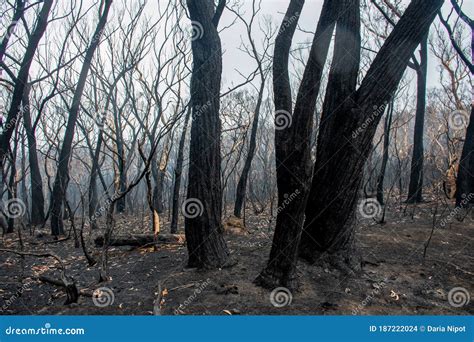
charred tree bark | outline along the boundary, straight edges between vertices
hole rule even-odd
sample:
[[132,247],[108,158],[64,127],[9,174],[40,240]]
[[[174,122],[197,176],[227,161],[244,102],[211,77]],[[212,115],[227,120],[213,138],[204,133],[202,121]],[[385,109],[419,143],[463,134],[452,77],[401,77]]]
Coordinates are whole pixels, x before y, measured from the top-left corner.
[[191,106],[189,106],[187,111],[179,144],[175,170],[174,173],[175,177],[174,178],[173,192],[172,205],[172,217],[171,221],[170,230],[172,234],[176,234],[178,230],[179,210],[179,195],[181,183],[182,174],[184,158],[184,150],[186,138],[187,128],[189,120],[191,113]]
[[[11,152],[11,166],[10,175],[8,183],[8,201],[14,201],[17,197],[17,186],[16,177],[17,179],[16,161],[18,144],[16,140],[13,150]],[[7,223],[8,221],[8,225],[6,233],[14,233],[15,218],[12,216],[8,216]]]
[[320,86],[324,66],[327,56],[337,13],[336,2],[328,0],[324,2],[309,56],[298,93],[293,114],[291,117],[292,107],[291,91],[288,70],[288,62],[291,42],[304,1],[298,0],[292,0],[289,5],[275,43],[273,71],[273,79],[275,110],[275,123],[276,127],[275,136],[276,160],[278,195],[278,206],[275,233],[268,263],[256,280],[257,284],[264,287],[271,288],[282,286],[292,289],[297,288],[296,272],[297,256],[312,172],[311,151],[311,138],[316,101]]
[[388,107],[384,127],[384,134],[383,149],[382,162],[379,174],[377,180],[377,201],[382,205],[384,205],[384,186],[385,174],[388,161],[389,157],[390,133],[392,122],[393,111],[394,107],[393,108],[394,103],[392,99]]
[[35,28],[28,43],[23,59],[21,63],[19,72],[15,82],[10,108],[8,112],[6,122],[4,126],[3,131],[0,137],[0,169],[2,169],[4,160],[9,148],[9,143],[19,117],[23,96],[27,82],[28,82],[29,70],[39,43],[46,29],[48,22],[48,17],[54,0],[45,0],[42,8],[39,14]]
[[[306,213],[306,227],[301,243],[301,254],[305,257],[308,250],[308,243],[314,243],[313,238],[308,230],[308,223],[312,224],[313,220],[324,219],[337,219],[340,213],[332,212],[315,217],[314,206],[326,206],[330,201],[326,201],[329,195],[336,191],[344,190],[335,186],[342,176],[347,179],[348,175],[343,174],[347,169],[345,164],[352,163],[357,163],[351,158],[352,146],[345,146],[346,138],[341,134],[348,129],[347,115],[355,116],[356,112],[349,114],[356,101],[355,94],[360,58],[360,6],[359,1],[346,1],[341,8],[342,15],[338,19],[337,24],[333,58],[330,70],[319,131],[314,178]],[[350,201],[351,193],[346,193],[341,202]],[[344,164],[338,164],[334,159],[337,154]],[[355,181],[352,177],[348,177],[350,182]],[[354,189],[359,187],[358,181]]]
[[[210,268],[223,267],[229,260],[229,252],[223,236],[224,231],[221,220],[222,210],[221,159],[220,149],[221,125],[219,116],[222,63],[222,56],[221,43],[217,28],[221,11],[214,11],[214,0],[186,0],[191,20],[200,24],[193,27],[197,36],[192,42],[193,66],[191,81],[191,100],[193,120],[191,125],[190,160],[187,197],[183,210],[185,218],[185,231],[189,256],[189,267]],[[192,203],[196,205],[197,212],[190,212]],[[219,5],[226,2],[221,0]]]
[[97,229],[98,227],[96,217],[98,207],[97,178],[99,171],[99,156],[103,141],[103,131],[99,129],[99,133],[94,154],[92,161],[91,175],[90,177],[88,197],[88,207],[89,221],[92,229]]
[[419,203],[423,201],[422,193],[423,181],[424,143],[423,145],[424,131],[424,124],[426,101],[427,72],[428,56],[428,33],[422,38],[420,53],[420,63],[416,70],[417,76],[417,100],[414,133],[414,141],[411,165],[409,188],[407,199],[407,203]]
[[[117,135],[116,140],[117,156],[118,178],[118,182],[116,190],[122,193],[126,190],[127,186],[127,180],[125,155],[125,151],[123,139],[121,132],[120,126],[115,126],[118,128],[116,133]],[[126,208],[126,198],[122,197],[117,203],[116,208],[117,212],[124,213]]]
[[234,207],[234,215],[239,218],[241,218],[243,205],[246,194],[246,191],[248,178],[251,168],[252,161],[255,154],[257,133],[258,129],[259,115],[262,102],[264,88],[266,80],[262,79],[259,91],[251,130],[251,134],[249,143],[249,147],[244,166],[238,182],[236,194],[236,199]]
[[470,121],[466,131],[466,135],[462,152],[458,173],[456,188],[456,207],[469,207],[469,204],[474,203],[474,104],[472,102],[471,107]]
[[100,38],[106,24],[108,15],[112,0],[105,0],[101,15],[90,44],[87,50],[81,70],[70,109],[64,138],[60,153],[58,166],[53,188],[51,208],[51,231],[52,235],[56,236],[64,234],[63,220],[62,215],[63,204],[66,194],[67,185],[69,177],[69,163],[77,118],[79,112],[80,104],[88,73],[90,69],[92,58],[100,42]]
[[31,109],[29,99],[29,86],[26,87],[23,97],[23,121],[28,143],[28,157],[30,169],[31,195],[31,223],[34,225],[42,225],[45,221],[44,204],[43,183],[38,161],[37,150],[37,145],[35,131],[32,126],[31,113]]
[[[379,51],[355,95],[351,96],[353,103],[337,96],[332,100],[345,106],[328,117],[329,113],[323,114],[322,125],[318,139],[317,158],[310,196],[306,210],[305,232],[300,251],[300,255],[312,263],[322,256],[335,256],[335,260],[351,263],[352,251],[351,247],[354,233],[353,221],[364,165],[372,148],[372,142],[380,118],[379,114],[393,95],[402,77],[411,56],[426,34],[443,0],[426,1],[422,0],[413,0]],[[332,92],[336,91],[331,84],[327,89]],[[343,89],[346,83],[338,85]]]

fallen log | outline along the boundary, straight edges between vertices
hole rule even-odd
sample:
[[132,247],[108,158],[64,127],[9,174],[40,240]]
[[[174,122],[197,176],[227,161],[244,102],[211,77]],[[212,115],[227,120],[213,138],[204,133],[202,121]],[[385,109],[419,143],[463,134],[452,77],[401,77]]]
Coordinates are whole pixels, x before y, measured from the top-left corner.
[[[141,246],[153,244],[155,242],[155,238],[152,234],[148,235],[143,235],[135,234],[137,235],[118,236],[111,238],[110,242],[110,246]],[[157,243],[170,244],[184,244],[185,240],[184,234],[160,234],[157,238]],[[104,236],[99,236],[94,240],[95,246],[99,247],[103,246],[104,242]]]

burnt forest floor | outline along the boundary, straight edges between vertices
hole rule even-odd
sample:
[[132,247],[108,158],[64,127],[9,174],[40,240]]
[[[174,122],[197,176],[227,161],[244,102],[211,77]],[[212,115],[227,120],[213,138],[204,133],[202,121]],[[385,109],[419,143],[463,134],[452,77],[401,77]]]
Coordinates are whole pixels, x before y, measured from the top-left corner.
[[[149,315],[154,314],[237,315],[305,315],[309,314],[376,315],[465,315],[474,313],[474,298],[467,303],[467,296],[474,296],[474,252],[473,243],[474,221],[471,213],[461,223],[454,218],[447,220],[445,227],[435,229],[424,258],[424,247],[433,227],[433,206],[428,204],[392,207],[388,210],[385,224],[380,224],[371,219],[360,220],[357,229],[356,246],[362,257],[362,271],[354,275],[344,274],[326,264],[309,265],[301,260],[298,264],[298,274],[301,285],[299,291],[282,297],[287,305],[280,307],[272,305],[269,291],[253,285],[253,281],[267,261],[271,245],[268,217],[251,215],[246,218],[247,234],[227,234],[226,239],[231,252],[238,262],[235,266],[223,270],[203,271],[186,268],[187,250],[183,244],[160,244],[157,252],[151,247],[134,248],[129,246],[111,247],[109,253],[109,282],[98,283],[98,264],[89,268],[81,248],[74,248],[73,238],[55,243],[46,231],[37,229],[31,234],[27,229],[21,231],[22,251],[34,252],[51,251],[62,259],[69,275],[74,278],[81,293],[78,303],[64,305],[66,297],[63,288],[40,281],[37,277],[44,276],[59,280],[59,262],[52,258],[41,258],[0,253],[0,314],[63,315]],[[116,234],[135,233],[148,233],[147,218],[117,215]],[[0,248],[20,250],[20,236],[16,233],[2,237]],[[102,232],[94,232],[91,237],[87,228],[85,234],[91,254],[99,261],[101,249],[93,245],[93,237]],[[464,305],[451,305],[448,294],[454,288],[463,288],[454,299]],[[101,294],[99,306],[95,305],[91,294],[99,287],[107,287]],[[449,209],[438,216],[438,222],[449,215]],[[167,232],[169,224],[165,221],[162,231]]]

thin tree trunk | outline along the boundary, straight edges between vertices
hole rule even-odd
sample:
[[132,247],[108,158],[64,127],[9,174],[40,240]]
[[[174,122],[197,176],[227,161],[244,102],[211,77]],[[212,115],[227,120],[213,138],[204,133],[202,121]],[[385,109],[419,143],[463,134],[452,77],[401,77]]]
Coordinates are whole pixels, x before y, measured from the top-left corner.
[[16,1],[15,10],[11,22],[7,28],[6,33],[0,45],[0,62],[3,62],[3,58],[9,43],[10,38],[16,27],[16,26],[23,15],[24,12],[25,2],[24,0],[18,0]]
[[424,131],[424,124],[426,101],[427,72],[428,56],[428,32],[423,38],[421,43],[420,60],[420,64],[416,71],[417,71],[417,100],[415,120],[413,153],[412,156],[410,177],[407,201],[409,203],[419,203],[423,201],[422,193],[423,181],[424,143],[423,145]]
[[384,134],[383,151],[382,162],[379,174],[377,180],[377,201],[382,205],[384,205],[384,182],[386,170],[387,165],[389,157],[390,133],[392,123],[392,119],[394,107],[394,100],[392,100],[389,105],[386,116],[385,120],[384,129]]
[[256,146],[256,142],[260,110],[263,98],[263,94],[265,87],[265,80],[262,74],[262,78],[257,100],[254,117],[252,125],[248,152],[246,158],[237,186],[236,197],[234,208],[234,214],[236,217],[241,218],[242,212],[242,207],[245,199],[246,193],[247,183],[248,177],[250,173],[252,161],[255,154]]
[[173,190],[172,207],[172,216],[171,221],[170,230],[172,234],[176,234],[178,230],[179,210],[179,197],[181,181],[183,168],[184,156],[184,150],[186,138],[187,128],[189,120],[191,113],[191,106],[189,106],[187,111],[179,144],[175,170],[174,175],[175,173]]
[[458,173],[456,188],[456,206],[461,207],[468,207],[470,203],[474,203],[474,102],[471,105],[470,121],[466,131],[466,135],[462,152]]
[[31,195],[31,223],[34,225],[39,225],[43,224],[45,220],[44,205],[43,183],[38,161],[37,150],[37,145],[35,133],[33,130],[31,116],[31,109],[29,99],[30,88],[28,85],[23,96],[23,120],[28,142],[28,157],[30,169]]
[[105,0],[104,7],[89,47],[86,53],[70,109],[68,121],[62,146],[59,156],[59,160],[57,172],[53,188],[51,208],[51,229],[52,235],[56,236],[64,234],[62,211],[63,204],[66,194],[67,185],[69,177],[69,162],[71,155],[71,151],[80,104],[88,73],[90,69],[92,58],[100,42],[100,38],[106,24],[108,15],[112,0]]

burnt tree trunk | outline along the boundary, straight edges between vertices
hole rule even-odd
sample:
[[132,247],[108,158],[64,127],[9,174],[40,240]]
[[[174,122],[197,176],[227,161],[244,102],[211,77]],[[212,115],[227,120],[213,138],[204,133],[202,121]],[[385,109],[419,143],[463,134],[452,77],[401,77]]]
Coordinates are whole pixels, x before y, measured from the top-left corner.
[[[18,143],[15,138],[15,142],[13,150],[11,152],[11,166],[10,175],[8,183],[8,200],[13,202],[13,203],[17,201],[17,184],[16,180],[17,178],[16,159],[17,155]],[[15,224],[15,217],[12,215],[7,216],[7,217],[8,226],[6,232],[7,233],[13,233]]]
[[28,147],[28,157],[30,169],[31,195],[31,223],[34,225],[39,225],[43,224],[45,220],[44,205],[43,183],[38,161],[37,150],[37,145],[35,131],[32,126],[31,113],[31,109],[29,99],[30,88],[28,85],[23,96],[23,121],[27,137]]
[[381,167],[379,173],[377,180],[377,201],[382,205],[384,205],[384,184],[386,169],[389,157],[390,133],[392,122],[393,112],[394,108],[394,104],[393,99],[389,105],[386,115],[384,126],[383,151]]
[[[222,9],[220,5],[226,2],[221,0],[216,10],[214,10],[214,0],[186,0],[192,22],[200,24],[194,26],[195,37],[192,41],[193,66],[190,89],[193,120],[191,127],[191,134],[187,199],[184,204],[183,213],[185,217],[185,231],[189,256],[188,267],[210,268],[223,267],[229,260],[229,252],[223,235],[224,231],[221,220],[222,210],[221,159],[220,149],[221,125],[219,116],[222,63],[222,56],[221,43],[217,28]],[[192,203],[196,205],[197,212],[190,211]]]
[[[352,97],[352,103],[343,98],[333,98],[344,107],[329,115],[323,113],[322,126],[318,137],[317,158],[310,196],[306,210],[305,232],[300,251],[300,255],[312,263],[322,256],[336,257],[332,260],[352,263],[352,246],[354,231],[353,221],[364,165],[372,148],[372,141],[380,119],[380,113],[394,93],[414,51],[426,34],[437,12],[443,3],[443,0],[426,1],[422,0],[412,0],[408,7],[376,56],[356,93]],[[335,92],[330,85],[328,91]],[[346,87],[344,83],[339,87]]]
[[[127,175],[126,164],[125,149],[125,145],[123,137],[122,131],[121,111],[115,103],[114,106],[114,117],[116,133],[115,141],[116,145],[117,159],[117,168],[118,174],[116,180],[116,192],[122,193],[126,191],[127,185]],[[116,207],[117,212],[124,213],[126,208],[126,196],[120,198],[117,202]]]
[[42,8],[38,16],[35,28],[28,43],[20,68],[18,75],[16,79],[9,111],[8,112],[6,121],[0,139],[0,169],[3,169],[3,164],[5,157],[8,152],[10,140],[15,128],[19,115],[26,85],[28,81],[29,70],[39,43],[46,29],[48,22],[48,17],[54,0],[45,0]]
[[462,152],[458,173],[456,188],[456,207],[468,207],[470,203],[474,203],[474,102],[471,105],[471,111],[469,124],[466,131],[466,135]]
[[[342,15],[338,18],[334,48],[334,54],[330,70],[321,119],[317,144],[315,171],[309,200],[306,210],[306,228],[301,241],[301,255],[306,256],[308,243],[313,243],[312,237],[308,230],[308,225],[321,218],[336,219],[339,213],[334,212],[330,214],[326,212],[320,216],[315,216],[314,206],[326,205],[331,202],[323,202],[325,197],[335,190],[344,191],[336,186],[338,177],[344,177],[351,182],[356,180],[343,172],[347,170],[346,164],[356,162],[349,158],[352,147],[342,135],[347,128],[347,117],[358,115],[350,112],[355,103],[355,92],[360,60],[360,2],[356,1],[346,1],[341,9]],[[350,199],[351,193],[343,194],[344,198],[339,201],[343,202]],[[343,164],[333,164],[337,153]],[[358,182],[355,188],[358,189]]]
[[304,213],[312,175],[311,148],[311,138],[316,101],[320,86],[322,74],[335,24],[336,2],[328,0],[324,2],[321,14],[314,37],[310,53],[298,93],[293,114],[290,83],[288,72],[288,62],[292,39],[304,1],[298,0],[292,0],[289,5],[275,43],[273,70],[273,79],[275,110],[275,137],[278,204],[275,233],[268,263],[256,280],[257,284],[264,287],[271,288],[282,286],[292,289],[297,288],[296,269],[298,248],[304,219]]
[[[252,161],[255,154],[257,133],[258,129],[259,115],[262,102],[263,95],[265,84],[265,80],[262,74],[262,78],[255,109],[254,117],[251,129],[251,134],[249,143],[249,147],[244,166],[237,185],[236,198],[234,208],[234,215],[239,218],[241,218],[243,205],[246,194],[247,183],[248,177],[250,173]],[[259,72],[263,73],[263,69]]]
[[179,197],[181,182],[183,166],[184,158],[184,150],[186,138],[187,128],[189,120],[191,113],[191,106],[189,106],[186,115],[181,135],[178,149],[178,153],[176,161],[176,166],[174,172],[174,183],[173,187],[172,208],[172,215],[170,229],[171,233],[173,234],[177,233],[178,229],[179,211]]
[[92,165],[89,185],[88,200],[88,207],[89,221],[92,229],[98,229],[97,221],[98,199],[97,178],[99,171],[99,156],[103,141],[103,132],[102,128],[99,132],[93,158],[92,159]]
[[417,100],[414,133],[414,140],[411,167],[409,186],[407,201],[409,203],[419,203],[423,201],[422,193],[423,181],[424,143],[423,145],[424,131],[424,124],[426,101],[427,72],[428,56],[428,33],[422,38],[420,53],[420,64],[416,67],[417,79]]
[[98,23],[86,53],[79,77],[70,109],[64,138],[60,153],[58,166],[53,188],[51,208],[51,232],[53,236],[56,236],[64,234],[62,211],[63,204],[66,194],[67,185],[69,177],[69,163],[75,130],[80,104],[88,73],[90,69],[92,58],[100,42],[100,38],[106,24],[108,15],[112,0],[105,0],[104,6]]

